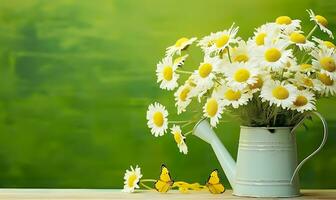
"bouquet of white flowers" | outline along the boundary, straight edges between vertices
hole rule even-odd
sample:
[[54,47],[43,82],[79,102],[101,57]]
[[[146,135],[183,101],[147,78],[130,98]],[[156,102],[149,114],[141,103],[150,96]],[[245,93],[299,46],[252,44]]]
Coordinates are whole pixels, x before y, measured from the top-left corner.
[[[305,35],[301,28],[301,21],[297,19],[294,20],[287,16],[281,16],[276,18],[275,22],[263,24],[255,30],[254,35],[246,41],[237,36],[238,28],[234,23],[228,30],[216,32],[204,37],[198,41],[194,38],[189,39],[184,37],[176,41],[174,45],[167,48],[166,55],[157,65],[156,74],[161,89],[170,90],[176,90],[174,94],[176,100],[177,114],[184,113],[194,98],[202,105],[203,116],[209,118],[211,126],[216,127],[222,117],[223,111],[237,116],[241,120],[241,125],[257,127],[261,126],[272,127],[293,126],[303,119],[308,112],[316,109],[315,102],[319,98],[336,94],[336,52],[335,45],[329,41],[325,41],[313,36],[314,31],[318,28],[333,38],[331,31],[327,28],[328,22],[323,16],[315,15],[312,10],[308,10],[310,19],[315,25],[309,33]],[[196,120],[176,121],[168,121],[168,112],[160,103],[155,103],[149,106],[147,113],[148,125],[153,135],[162,136],[167,131],[169,122],[173,124],[171,130],[181,152],[187,153],[187,147],[184,139],[190,132],[183,134],[181,128],[192,123]],[[183,69],[184,62],[190,56],[184,53],[187,48],[196,42],[204,53],[204,58],[195,71],[187,71]],[[187,75],[183,84],[179,84],[183,75]]]

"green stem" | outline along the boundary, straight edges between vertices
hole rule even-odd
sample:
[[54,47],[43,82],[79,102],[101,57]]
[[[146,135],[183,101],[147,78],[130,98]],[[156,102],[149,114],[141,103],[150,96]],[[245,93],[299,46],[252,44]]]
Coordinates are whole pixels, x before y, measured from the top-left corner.
[[225,47],[227,48],[227,52],[230,63],[232,63],[230,54],[229,47]]
[[295,55],[298,48],[295,44],[293,45],[295,45],[293,49],[293,55]]
[[140,185],[149,190],[153,190],[155,189],[147,185],[142,182],[140,182]]
[[184,136],[186,136],[192,133],[193,131],[194,130],[190,131],[184,134]]
[[154,179],[141,179],[140,182],[156,182],[158,180]]
[[280,80],[281,79],[282,82],[284,79],[284,69],[282,69]]
[[304,53],[301,59],[299,64],[302,64],[307,54],[306,52],[305,55]]
[[182,124],[182,128],[183,128],[195,122],[196,121],[190,121],[190,122],[183,125]]
[[315,25],[311,31],[309,33],[306,38],[308,40],[316,29],[317,27],[317,25]]
[[276,124],[277,114],[278,107],[276,107],[274,111],[274,115],[273,126],[277,125]]
[[141,178],[140,183],[144,188],[151,190],[153,190],[155,189],[143,183],[146,182],[155,182],[158,180],[152,179],[142,179]]
[[184,121],[168,121],[168,123],[173,124],[171,123],[175,124],[173,123],[177,124],[188,123],[190,122],[190,120],[186,120]]
[[175,72],[183,74],[193,74],[193,72],[186,71],[182,70],[175,70]]
[[309,57],[302,63],[309,63],[307,62],[311,60],[311,57]]

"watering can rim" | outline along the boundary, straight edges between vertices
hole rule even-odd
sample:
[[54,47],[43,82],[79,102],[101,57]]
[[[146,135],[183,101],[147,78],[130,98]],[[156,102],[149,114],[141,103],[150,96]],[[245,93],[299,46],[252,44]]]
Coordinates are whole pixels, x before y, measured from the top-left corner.
[[[250,126],[245,126],[241,125],[240,128],[249,129],[258,129],[256,128],[269,130],[272,129],[290,129],[290,130],[294,128],[294,126],[277,127],[270,127],[262,126],[258,127]],[[208,118],[204,117],[200,119],[194,126],[192,131],[193,131],[194,134],[195,130],[199,124],[203,122],[203,121],[207,119]]]
[[266,130],[275,129],[291,129],[295,126],[291,126],[275,127],[259,126],[245,126],[241,125],[240,128],[249,129],[258,129],[256,128],[261,129],[268,129]]

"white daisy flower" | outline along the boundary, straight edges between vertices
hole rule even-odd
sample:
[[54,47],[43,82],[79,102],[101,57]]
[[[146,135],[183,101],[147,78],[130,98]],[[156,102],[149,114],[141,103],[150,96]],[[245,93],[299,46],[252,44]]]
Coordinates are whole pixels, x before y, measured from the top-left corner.
[[308,89],[312,91],[320,91],[321,89],[321,85],[318,80],[317,80],[299,72],[295,74],[294,78],[289,80],[292,84],[296,85],[298,88],[303,89]]
[[219,119],[223,116],[221,116],[223,112],[224,107],[221,100],[216,96],[212,96],[211,98],[208,98],[203,108],[204,116],[208,118],[210,118],[210,122],[211,126],[216,127],[216,126],[219,122]]
[[141,169],[137,166],[136,165],[135,169],[131,166],[130,165],[131,170],[126,170],[126,172],[124,176],[124,187],[122,191],[125,192],[130,193],[134,192],[135,189],[140,187],[139,186],[138,183],[139,183],[142,176],[141,171]]
[[206,91],[211,88],[214,84],[215,73],[220,71],[222,68],[222,62],[217,55],[216,57],[205,56],[203,61],[200,65],[198,69],[194,71],[193,76],[194,80],[196,84],[196,90],[194,91],[199,91],[199,93],[202,93]]
[[309,12],[308,13],[310,17],[310,21],[313,21],[319,26],[320,30],[328,34],[330,38],[334,38],[332,32],[327,28],[328,24],[328,22],[326,18],[320,15],[315,15],[313,11],[310,9],[305,11]]
[[297,71],[298,69],[297,67],[298,65],[296,57],[291,57],[291,59],[290,57],[285,65],[286,69],[288,69],[290,71]]
[[300,26],[301,21],[299,20],[292,20],[290,17],[286,16],[280,16],[276,18],[275,22],[280,28],[282,30],[287,33],[290,33],[297,30],[301,28],[301,24]]
[[234,47],[230,49],[230,54],[232,62],[246,62],[250,60],[251,56],[251,52],[253,52],[255,47],[250,44],[245,44],[247,43],[243,40],[240,40],[237,47]]
[[176,92],[174,94],[176,103],[175,104],[176,108],[177,106],[177,114],[181,114],[181,113],[186,111],[186,107],[190,104],[192,96],[191,96],[193,88],[189,84],[185,84],[181,86],[180,86]]
[[189,55],[187,53],[186,55],[180,56],[174,59],[173,64],[175,66],[179,67],[183,65],[186,59]]
[[335,49],[336,48],[335,44],[334,44],[330,41],[324,41],[320,39],[315,37],[314,35],[312,39],[312,40],[316,42],[317,44],[318,42],[318,46],[321,48],[325,47],[326,48],[331,48]]
[[185,138],[186,138],[182,133],[180,126],[174,125],[173,126],[171,129],[171,132],[173,135],[175,141],[178,147],[180,152],[184,154],[187,154],[188,153],[188,149],[186,144],[185,142]]
[[320,69],[322,71],[321,72],[325,73],[330,76],[333,80],[336,80],[336,54],[334,49],[332,48],[327,48],[323,47],[320,49],[316,49],[310,53],[313,57],[312,62],[314,68],[316,69]]
[[258,27],[254,33],[254,37],[247,42],[250,43],[253,45],[261,46],[264,45],[265,41],[265,38],[276,38],[279,36],[280,32],[280,28],[274,23],[266,23],[259,27]]
[[233,108],[237,108],[242,105],[246,105],[251,98],[252,98],[252,94],[250,91],[244,90],[235,90],[232,88],[226,86],[222,86],[215,91],[214,90],[214,95],[218,96],[222,101],[224,107],[225,106],[232,106]]
[[264,74],[260,74],[256,76],[256,82],[252,84],[249,84],[248,88],[250,89],[252,94],[258,91],[260,91],[266,79],[269,79],[268,75]]
[[214,44],[209,48],[209,52],[206,53],[209,54],[213,52],[217,53],[221,52],[227,47],[231,44],[233,44],[237,42],[236,35],[239,29],[239,27],[234,27],[234,22],[231,27],[227,30],[221,31],[214,34],[216,36]]
[[179,86],[178,85],[177,80],[178,80],[180,75],[174,72],[177,69],[178,65],[174,65],[173,60],[172,62],[172,57],[164,57],[157,65],[156,73],[157,77],[157,81],[158,83],[161,82],[160,87],[161,89],[172,90]]
[[282,35],[282,38],[286,40],[291,44],[295,44],[295,46],[300,47],[298,48],[302,51],[303,50],[308,51],[314,48],[315,46],[316,45],[312,42],[307,40],[305,36],[302,33],[302,31],[294,31],[288,35]]
[[315,70],[312,65],[312,64],[307,63],[303,63],[299,65],[298,66],[298,71],[305,73],[308,73],[306,74],[310,75],[310,73],[315,71]]
[[175,44],[167,48],[166,55],[169,56],[173,56],[174,54],[181,55],[181,51],[185,49],[189,46],[195,41],[198,39],[195,37],[189,38],[183,37],[179,39],[178,39]]
[[298,90],[296,98],[291,108],[293,110],[297,110],[297,111],[302,113],[306,111],[313,110],[317,109],[316,108],[315,105],[315,101],[314,94],[306,90]]
[[164,135],[168,127],[168,121],[167,116],[168,118],[168,112],[164,106],[156,102],[154,104],[150,104],[148,108],[146,117],[148,121],[147,124],[148,126],[151,130],[151,132],[155,137],[162,136]]
[[321,88],[320,93],[325,96],[327,96],[332,95],[332,96],[336,95],[336,82],[332,79],[325,73],[318,73],[317,79],[318,78],[320,85],[321,83]]
[[296,72],[300,72],[305,74],[309,76],[314,72],[317,70],[312,66],[314,65],[307,63],[301,63],[303,64],[299,64],[289,67],[288,69],[291,71]]
[[253,84],[257,82],[257,75],[259,74],[258,69],[252,62],[247,62],[249,63],[232,63],[225,73],[227,77],[228,85],[233,88],[237,90],[241,90],[246,88],[249,85]]
[[262,67],[266,67],[269,69],[276,70],[283,69],[289,60],[293,57],[291,49],[287,50],[285,49],[288,47],[289,43],[284,40],[280,39],[274,42],[268,40],[264,41],[266,42],[264,46],[259,47],[256,52],[255,58],[257,63],[258,61]]
[[218,38],[220,33],[218,32],[216,33],[212,33],[209,35],[204,37],[200,40],[199,41],[197,45],[198,46],[202,49],[205,54],[207,54],[211,52],[211,49],[210,48],[215,44],[216,38]]
[[260,96],[261,97],[263,102],[267,101],[272,105],[274,104],[285,109],[290,108],[294,101],[295,101],[297,92],[297,88],[290,84],[284,82],[269,80],[263,86],[261,91]]

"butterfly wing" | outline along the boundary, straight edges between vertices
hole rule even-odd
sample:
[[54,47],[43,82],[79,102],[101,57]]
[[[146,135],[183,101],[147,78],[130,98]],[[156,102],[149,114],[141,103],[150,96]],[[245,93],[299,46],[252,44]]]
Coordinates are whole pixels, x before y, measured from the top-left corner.
[[206,184],[206,185],[211,193],[215,194],[219,194],[224,192],[225,190],[224,186],[220,183],[220,179],[218,175],[218,171],[217,170],[213,170],[210,175]]
[[165,193],[170,189],[171,185],[169,183],[159,180],[157,182],[156,180],[155,187],[158,192]]
[[156,190],[162,193],[166,193],[171,187],[173,184],[173,180],[171,178],[168,168],[164,165],[161,166],[161,171],[159,180],[157,180],[154,186],[155,186]]
[[224,186],[220,183],[215,185],[208,184],[206,185],[211,193],[216,194],[220,194],[224,192],[225,190]]

